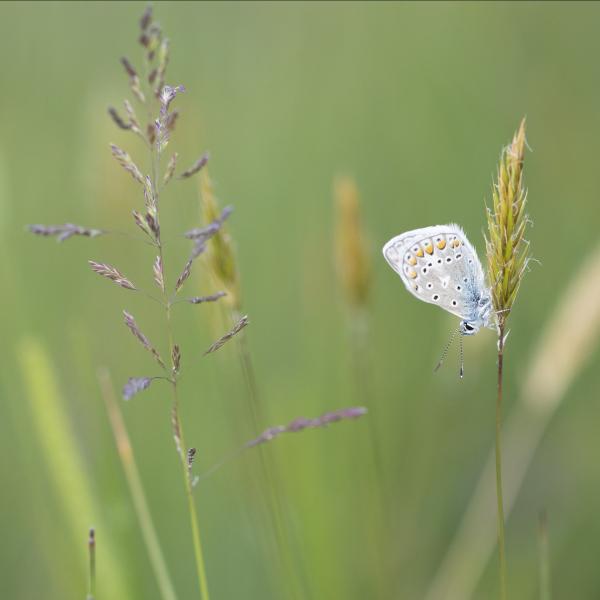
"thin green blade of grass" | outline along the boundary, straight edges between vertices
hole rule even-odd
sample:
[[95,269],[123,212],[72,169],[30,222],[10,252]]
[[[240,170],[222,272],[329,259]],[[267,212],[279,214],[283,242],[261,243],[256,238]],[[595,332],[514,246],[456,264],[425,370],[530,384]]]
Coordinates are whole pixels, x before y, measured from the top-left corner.
[[73,546],[81,549],[79,567],[82,577],[88,570],[88,562],[83,542],[85,533],[93,522],[97,530],[102,532],[103,542],[97,556],[100,596],[107,598],[133,598],[123,568],[124,562],[118,560],[118,548],[110,534],[110,527],[103,523],[98,501],[95,497],[88,472],[82,460],[81,443],[73,433],[50,358],[42,344],[35,337],[23,337],[17,345],[17,358],[26,387],[26,396],[34,442],[40,446],[40,462],[49,475],[50,482],[62,510],[64,522],[69,532]]
[[[277,571],[289,598],[299,599],[311,596],[309,580],[305,573],[301,557],[294,553],[296,544],[292,534],[291,519],[280,472],[270,452],[261,447],[258,451],[259,463],[253,475],[262,503],[262,518],[271,530],[267,547],[270,562],[280,563]],[[205,262],[208,271],[218,287],[226,290],[227,294],[221,307],[224,312],[223,319],[230,327],[241,321],[242,291],[235,247],[227,227],[223,227],[213,236],[206,253]],[[246,412],[252,435],[256,435],[267,421],[265,404],[259,390],[251,355],[247,342],[246,332],[241,332],[232,346],[239,362],[246,391]],[[206,223],[213,222],[221,213],[208,170],[204,168],[200,178],[200,189],[202,216]]]
[[550,566],[549,549],[548,526],[548,521],[546,512],[542,511],[538,518],[539,557],[540,598],[540,600],[551,600],[551,583]]
[[389,584],[389,573],[385,572],[385,555],[389,540],[388,520],[391,512],[384,489],[384,476],[381,443],[377,425],[377,399],[372,373],[372,358],[370,354],[370,298],[372,294],[372,270],[367,233],[363,221],[358,186],[351,176],[339,176],[335,179],[333,188],[335,219],[335,259],[338,283],[347,311],[346,323],[350,342],[351,360],[348,366],[350,379],[354,382],[357,403],[366,403],[371,414],[368,420],[367,435],[367,460],[363,472],[357,474],[361,480],[367,481],[368,485],[362,486],[364,498],[378,509],[369,511],[363,523],[366,538],[370,547],[370,561],[373,565],[370,578],[376,588],[378,596],[384,595]]
[[110,375],[107,369],[99,369],[98,374],[101,390],[114,436],[117,449],[123,468],[135,510],[142,533],[152,568],[163,600],[178,600],[162,550],[150,511],[124,420],[114,393],[114,389]]

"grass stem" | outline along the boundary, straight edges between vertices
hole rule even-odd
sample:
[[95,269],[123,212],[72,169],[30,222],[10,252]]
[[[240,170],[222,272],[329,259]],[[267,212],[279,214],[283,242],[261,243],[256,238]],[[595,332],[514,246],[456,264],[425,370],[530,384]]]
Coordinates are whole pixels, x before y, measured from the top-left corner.
[[504,326],[499,326],[498,353],[498,369],[495,430],[495,456],[496,478],[497,520],[498,549],[499,561],[500,593],[501,600],[507,600],[506,576],[505,537],[505,526],[503,496],[502,477],[502,453],[501,449],[502,415],[503,379],[504,335]]
[[551,600],[551,587],[550,566],[549,553],[548,530],[548,524],[546,512],[542,511],[539,516],[539,555],[540,589],[540,600]]
[[[174,346],[171,319],[171,304],[165,293],[166,307],[166,319],[169,342],[169,351],[172,362],[173,377],[171,381],[173,402],[172,407],[172,421],[177,451],[180,461],[188,507],[196,567],[201,600],[209,600],[208,584],[200,534],[199,522],[195,505],[186,454],[187,450],[179,410],[179,404],[176,369],[173,359],[173,352]],[[161,261],[163,260],[162,246],[159,246]]]
[[95,600],[96,580],[96,563],[95,548],[96,544],[95,537],[95,531],[92,527],[89,531],[88,545],[89,555],[89,584],[87,600]]

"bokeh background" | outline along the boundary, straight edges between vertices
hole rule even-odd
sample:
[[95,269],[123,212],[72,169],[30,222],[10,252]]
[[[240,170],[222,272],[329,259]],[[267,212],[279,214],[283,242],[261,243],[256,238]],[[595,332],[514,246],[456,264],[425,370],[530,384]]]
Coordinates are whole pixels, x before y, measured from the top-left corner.
[[[244,308],[252,322],[246,333],[265,414],[263,427],[349,405],[368,405],[372,412],[364,419],[281,437],[263,448],[276,467],[290,574],[279,559],[257,481],[260,451],[246,452],[199,485],[196,492],[212,598],[340,599],[429,597],[494,440],[495,334],[486,331],[465,342],[466,377],[458,380],[456,349],[438,374],[431,372],[456,320],[411,298],[379,253],[384,241],[405,230],[436,223],[459,222],[481,253],[486,206],[500,151],[526,115],[530,150],[526,159],[532,252],[538,260],[526,278],[513,315],[507,357],[507,415],[516,408],[537,343],[578,269],[598,244],[600,128],[600,5],[593,3],[155,3],[155,14],[172,43],[169,83],[186,85],[187,93],[176,100],[182,114],[173,143],[185,165],[210,149],[210,170],[220,201],[236,206],[229,225],[238,253]],[[119,583],[123,598],[160,599],[115,446],[97,379],[97,367],[107,366],[117,388],[131,375],[153,374],[153,362],[122,325],[121,309],[131,310],[146,333],[164,349],[162,316],[156,305],[95,277],[85,264],[88,258],[116,264],[128,275],[151,286],[152,251],[122,236],[70,240],[63,245],[24,233],[26,223],[74,223],[134,232],[130,210],[142,202],[138,186],[111,158],[108,143],[114,141],[142,158],[142,145],[114,127],[105,110],[130,95],[119,56],[139,64],[138,21],[143,3],[1,3],[0,9],[0,262],[2,285],[0,385],[0,596],[7,599],[85,597],[87,525],[98,527],[98,599]],[[538,512],[547,510],[554,597],[588,599],[600,596],[599,442],[598,353],[593,345],[546,427],[506,527],[511,597],[539,598]],[[246,386],[233,348],[203,359],[200,355],[222,331],[218,307],[179,307],[176,330],[184,355],[183,414],[189,441],[199,449],[195,470],[201,472],[256,433],[247,421]],[[163,550],[180,599],[198,597],[186,508],[170,427],[168,390],[158,384],[122,407]],[[357,182],[373,266],[362,369],[353,364],[353,316],[338,285],[334,260],[335,216],[332,182],[342,173]],[[163,199],[163,230],[180,231],[200,223],[198,181],[175,182]],[[492,598],[498,586],[494,553],[474,577],[469,598]],[[176,241],[167,250],[167,268],[179,269],[188,248]],[[196,293],[215,291],[199,267],[188,287]],[[493,501],[481,530],[496,524]],[[450,585],[442,597],[464,600]],[[374,439],[381,454],[378,468],[371,449]]]

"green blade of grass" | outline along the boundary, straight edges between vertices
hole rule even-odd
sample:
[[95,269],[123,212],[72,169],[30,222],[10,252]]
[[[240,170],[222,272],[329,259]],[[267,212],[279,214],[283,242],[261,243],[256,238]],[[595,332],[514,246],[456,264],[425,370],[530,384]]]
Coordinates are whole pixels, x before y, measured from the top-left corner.
[[108,369],[99,369],[98,376],[103,398],[105,402],[117,449],[120,458],[148,554],[163,600],[177,600],[177,598],[162,551],[150,512],[143,486],[139,473],[123,417],[114,393],[114,389]]
[[26,399],[29,408],[33,442],[40,447],[40,462],[49,475],[53,491],[62,510],[65,528],[69,531],[72,545],[81,548],[79,567],[82,577],[88,570],[84,539],[91,524],[95,524],[97,531],[102,532],[102,542],[98,552],[98,577],[100,597],[126,599],[132,597],[122,565],[117,558],[119,554],[116,544],[111,540],[110,527],[102,522],[98,501],[94,496],[88,472],[82,460],[81,443],[74,435],[58,385],[53,367],[47,352],[37,338],[27,336],[21,339],[17,346],[17,356],[26,388]]

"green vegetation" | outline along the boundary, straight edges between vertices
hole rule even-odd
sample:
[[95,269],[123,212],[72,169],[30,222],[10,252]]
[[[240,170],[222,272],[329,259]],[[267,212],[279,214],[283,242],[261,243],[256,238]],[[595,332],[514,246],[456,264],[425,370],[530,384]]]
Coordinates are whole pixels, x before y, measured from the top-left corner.
[[[485,260],[485,207],[500,152],[523,115],[527,115],[526,183],[534,225],[525,233],[534,259],[508,320],[504,378],[502,467],[506,524],[507,598],[597,598],[600,592],[597,452],[600,376],[596,368],[600,327],[597,165],[600,153],[599,5],[590,3],[266,3],[157,3],[153,11],[171,40],[167,84],[187,87],[174,103],[181,114],[173,142],[182,169],[194,164],[200,151],[210,151],[209,169],[182,183],[174,179],[160,199],[167,279],[172,286],[189,254],[189,242],[174,235],[203,224],[229,204],[236,208],[185,284],[185,296],[205,297],[225,287],[231,294],[220,301],[173,307],[173,338],[181,348],[180,414],[199,483],[192,489],[211,599],[485,599],[498,597],[494,475],[496,336],[491,330],[465,340],[465,379],[447,364],[435,375],[431,371],[456,320],[410,297],[380,256],[379,247],[395,233],[432,224],[458,221]],[[152,250],[124,235],[95,235],[104,228],[141,237],[130,209],[143,204],[139,183],[115,163],[109,144],[125,149],[143,174],[153,169],[142,140],[116,128],[106,111],[128,95],[119,58],[136,59],[135,35],[142,3],[0,3],[0,246],[2,359],[0,363],[1,593],[2,598],[188,599],[201,597],[181,466],[173,445],[169,384],[157,381],[126,403],[110,395],[131,377],[153,375],[154,362],[121,323],[126,308],[172,368],[162,306],[101,279],[89,269],[88,258],[119,266],[108,278],[153,290]],[[369,415],[323,430],[317,421],[303,422],[303,433],[284,435],[241,453],[236,450],[272,426],[324,415],[347,406],[367,406]],[[341,185],[360,202],[360,219],[348,212],[345,222],[361,230],[354,271],[340,263],[340,248],[352,247],[352,239],[339,234]],[[79,223],[95,229],[59,245],[24,232],[28,223]],[[250,324],[215,354],[202,354],[246,314]],[[201,475],[230,455],[208,478]]]

